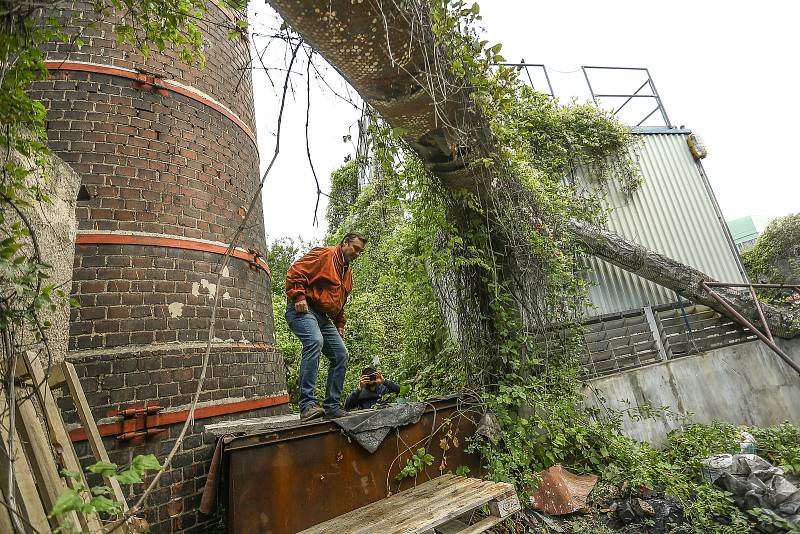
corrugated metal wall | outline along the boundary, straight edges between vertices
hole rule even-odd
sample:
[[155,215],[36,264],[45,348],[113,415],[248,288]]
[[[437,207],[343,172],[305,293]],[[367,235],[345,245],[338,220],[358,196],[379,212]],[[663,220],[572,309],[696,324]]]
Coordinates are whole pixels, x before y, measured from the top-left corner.
[[[610,230],[646,247],[697,268],[721,281],[742,282],[742,277],[737,266],[737,259],[732,250],[701,171],[692,156],[687,145],[688,130],[671,131],[673,133],[649,133],[636,135],[640,142],[636,150],[645,184],[628,198],[611,184],[607,202],[613,209],[607,225]],[[676,301],[677,297],[673,292],[595,258],[589,260],[590,272],[587,277],[596,285],[590,289],[590,298],[595,307],[587,315],[594,316]]]

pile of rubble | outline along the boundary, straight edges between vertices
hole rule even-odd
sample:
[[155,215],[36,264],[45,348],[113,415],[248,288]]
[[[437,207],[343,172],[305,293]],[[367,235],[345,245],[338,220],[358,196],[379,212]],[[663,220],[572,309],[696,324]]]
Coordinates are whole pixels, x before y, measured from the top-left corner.
[[[531,509],[527,510],[523,519],[529,532],[571,532],[574,528],[565,528],[568,522],[574,524],[576,514],[586,514],[587,521],[614,530],[652,534],[665,533],[686,522],[683,510],[679,502],[659,489],[619,487],[601,488],[593,492],[598,478],[590,475],[576,475],[557,465],[539,473],[543,482],[531,499]],[[758,530],[768,533],[800,532],[800,489],[796,482],[787,477],[781,468],[754,454],[722,454],[711,457],[704,461],[703,475],[707,480],[732,495],[737,506],[758,521]],[[591,505],[587,502],[592,492]]]

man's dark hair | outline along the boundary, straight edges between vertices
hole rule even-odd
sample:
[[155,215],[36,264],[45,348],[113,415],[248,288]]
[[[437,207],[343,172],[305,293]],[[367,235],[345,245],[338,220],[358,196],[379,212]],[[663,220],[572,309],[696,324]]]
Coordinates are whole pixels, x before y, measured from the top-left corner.
[[341,240],[340,245],[344,245],[346,242],[350,242],[354,240],[354,239],[358,239],[362,241],[366,246],[367,238],[363,234],[356,232],[350,232],[345,235]]

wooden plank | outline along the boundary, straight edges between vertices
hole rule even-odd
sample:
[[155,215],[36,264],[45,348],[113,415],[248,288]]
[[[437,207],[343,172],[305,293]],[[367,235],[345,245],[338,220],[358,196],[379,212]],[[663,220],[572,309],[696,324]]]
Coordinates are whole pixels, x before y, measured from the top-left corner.
[[[17,509],[30,523],[37,530],[43,533],[50,532],[50,526],[28,461],[23,452],[23,448],[17,432],[10,433],[10,412],[5,394],[0,394],[0,449],[2,453],[0,463],[3,472],[1,477],[3,489],[7,487],[10,474],[6,467],[10,464],[14,477],[14,488],[18,495],[14,499],[17,503]],[[13,450],[10,456],[7,446],[10,437]],[[10,459],[10,463],[5,461],[6,457]],[[4,500],[8,502],[8,494]]]
[[[64,423],[52,392],[49,387],[37,389],[37,395],[47,421],[51,442],[59,446],[64,467],[69,470],[80,473],[82,483],[87,485],[83,471],[65,427]],[[28,371],[35,383],[44,383],[45,375],[42,367],[36,356],[26,351],[23,356]],[[97,514],[78,514],[82,529],[90,534],[99,533],[103,530]],[[71,484],[72,480],[67,477],[66,484]]]
[[[448,515],[448,510],[459,503],[468,503],[473,502],[475,496],[483,493],[484,487],[481,481],[466,484],[462,481],[455,480],[452,484],[425,498],[415,499],[398,509],[390,507],[374,517],[372,523],[361,523],[351,530],[352,534],[370,534],[375,531],[396,532],[423,532],[462,514]],[[425,521],[417,521],[427,513],[443,519],[439,522],[431,521],[429,517],[425,516]],[[469,506],[464,511],[468,511],[475,506]],[[413,520],[413,525],[405,524]],[[375,517],[380,518],[376,522]]]
[[[488,502],[497,491],[492,489],[495,483],[480,481],[480,483],[465,490],[462,486],[454,486],[438,493],[430,500],[417,502],[406,510],[387,516],[373,526],[387,529],[392,532],[416,532],[440,525]],[[364,529],[363,534],[368,533],[369,529]]]
[[[494,498],[498,492],[502,493],[506,491],[506,484],[498,488],[496,483],[476,491],[472,495],[461,498],[456,496],[441,503],[432,504],[419,514],[404,518],[395,524],[390,522],[384,526],[388,532],[397,533],[418,533],[447,522],[469,511],[484,505]],[[365,530],[359,534],[366,534],[372,530]],[[436,504],[444,505],[439,508]]]
[[472,478],[443,475],[443,476],[358,509],[305,530],[302,534],[337,534],[348,533],[353,534],[380,531],[391,533],[424,533],[494,499],[505,496],[511,486],[507,484],[488,482]]
[[[33,404],[34,396],[30,396],[17,404],[19,419],[20,436],[23,440],[27,455],[31,462],[32,473],[40,490],[41,497],[46,510],[51,510],[55,504],[59,496],[67,487],[59,473],[55,456],[36,409]],[[70,512],[66,517],[61,516],[53,519],[51,526],[56,527],[67,519],[74,525],[79,525],[78,515],[74,512]],[[38,387],[47,387],[44,383]]]
[[455,475],[446,474],[429,481],[425,482],[417,486],[349,512],[338,517],[311,527],[302,532],[320,534],[329,532],[335,533],[339,525],[362,525],[365,521],[371,523],[374,519],[374,510],[380,510],[380,506],[385,507],[390,513],[392,508],[402,507],[408,502],[418,499],[430,498],[438,488],[443,487],[451,483]]
[[[58,387],[64,384],[64,377],[60,366],[52,366],[48,375],[47,378],[48,385],[52,388]],[[19,379],[31,379],[25,363],[22,358],[17,360],[16,374],[15,376]]]
[[[70,362],[64,362],[61,366],[65,381],[88,439],[89,444],[96,461],[111,462],[103,443],[87,400],[74,367]],[[128,511],[128,505],[120,485],[117,479],[104,477],[105,484],[112,489],[115,500],[121,503],[124,511]]]

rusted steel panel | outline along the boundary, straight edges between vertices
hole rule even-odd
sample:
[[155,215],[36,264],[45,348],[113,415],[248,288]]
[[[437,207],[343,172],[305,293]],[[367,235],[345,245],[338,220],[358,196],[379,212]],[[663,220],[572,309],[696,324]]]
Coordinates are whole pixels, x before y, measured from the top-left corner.
[[[474,434],[480,414],[455,400],[432,402],[419,422],[390,433],[376,452],[371,454],[346,436],[335,423],[325,421],[243,436],[230,439],[225,446],[227,528],[229,533],[292,534],[380,499],[414,485],[414,479],[407,479],[399,483],[394,478],[417,448],[425,448],[435,461],[417,478],[418,482],[429,480],[463,465],[469,466],[472,477],[480,474],[479,456],[463,452],[468,438]],[[440,470],[444,458],[444,469]]]

